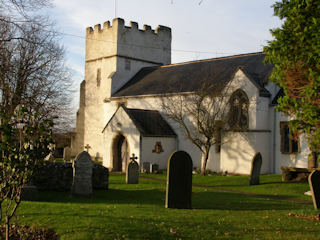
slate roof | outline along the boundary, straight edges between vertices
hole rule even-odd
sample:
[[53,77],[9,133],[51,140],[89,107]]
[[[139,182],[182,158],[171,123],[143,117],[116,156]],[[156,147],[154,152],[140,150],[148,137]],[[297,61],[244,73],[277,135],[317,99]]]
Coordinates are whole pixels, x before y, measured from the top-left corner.
[[235,73],[239,68],[243,70],[248,77],[260,91],[260,95],[265,96],[270,96],[270,93],[263,87],[271,73],[273,66],[269,64],[264,63],[265,54],[260,52],[259,53],[255,53],[203,60],[178,64],[149,67],[143,68],[119,90],[111,97],[119,97],[170,93],[191,92],[198,90],[201,85],[200,83],[205,82],[213,85],[215,90],[218,91],[224,87],[228,81],[232,79]]
[[278,102],[279,98],[284,96],[285,95],[282,87],[275,96],[271,103],[271,105],[278,105]]
[[158,111],[154,110],[150,110],[138,109],[127,108],[124,106],[122,106],[125,111],[133,122],[141,134],[142,136],[165,137],[176,137],[175,133],[171,127],[161,115]]

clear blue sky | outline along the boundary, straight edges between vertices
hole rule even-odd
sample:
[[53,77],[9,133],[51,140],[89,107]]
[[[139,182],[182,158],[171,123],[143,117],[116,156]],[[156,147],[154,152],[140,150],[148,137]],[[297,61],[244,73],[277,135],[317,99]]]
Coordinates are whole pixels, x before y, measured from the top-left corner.
[[282,22],[274,16],[272,7],[276,0],[89,0],[53,0],[53,7],[48,12],[52,19],[56,22],[58,31],[65,33],[61,35],[61,42],[65,47],[68,66],[73,69],[73,77],[78,91],[80,82],[84,79],[85,28],[107,21],[111,21],[116,16],[124,19],[127,26],[132,21],[138,22],[140,29],[145,24],[150,25],[153,29],[160,25],[169,26],[172,30],[172,63],[245,53],[261,51],[268,40],[272,39],[269,29],[279,27]]

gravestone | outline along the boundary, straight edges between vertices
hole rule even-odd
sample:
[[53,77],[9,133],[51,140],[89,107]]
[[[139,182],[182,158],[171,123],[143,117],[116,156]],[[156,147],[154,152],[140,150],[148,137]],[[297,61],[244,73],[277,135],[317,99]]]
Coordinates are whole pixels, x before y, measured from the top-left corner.
[[63,158],[64,162],[70,162],[71,158],[71,148],[67,146],[67,147],[64,148],[63,154]]
[[46,156],[44,160],[47,161],[51,162],[55,162],[55,158],[51,152],[50,154]]
[[168,164],[166,199],[165,208],[171,208],[190,209],[191,207],[192,178],[192,171],[193,167],[192,160],[188,153],[181,151],[177,151],[172,154],[169,159]]
[[142,172],[145,173],[150,173],[150,162],[143,162],[142,168]]
[[157,173],[159,170],[159,165],[157,164],[150,164],[150,173]]
[[126,174],[126,183],[129,184],[138,184],[139,172],[139,166],[136,160],[137,158],[133,153],[131,158],[131,160],[129,164],[127,165]]
[[319,209],[320,207],[320,172],[319,170],[315,170],[310,174],[308,179],[312,196],[314,208],[317,209]]
[[91,158],[87,151],[83,151],[78,155],[76,159],[73,163],[73,178],[72,189],[71,191],[72,195],[88,196],[92,195],[93,191],[92,190],[92,175],[93,163]]
[[259,185],[260,173],[262,162],[262,157],[260,152],[257,152],[254,156],[252,162],[250,176],[249,185]]

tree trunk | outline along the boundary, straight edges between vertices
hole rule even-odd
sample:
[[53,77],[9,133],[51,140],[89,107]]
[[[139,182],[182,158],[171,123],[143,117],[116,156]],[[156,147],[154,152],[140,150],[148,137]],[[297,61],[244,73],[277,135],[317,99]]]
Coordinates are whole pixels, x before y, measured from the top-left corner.
[[6,240],[9,240],[9,216],[6,216],[5,219],[6,233]]
[[201,174],[205,176],[206,174],[206,169],[208,157],[209,155],[210,147],[206,147],[205,150],[202,155],[202,159],[201,163],[202,165],[201,170]]

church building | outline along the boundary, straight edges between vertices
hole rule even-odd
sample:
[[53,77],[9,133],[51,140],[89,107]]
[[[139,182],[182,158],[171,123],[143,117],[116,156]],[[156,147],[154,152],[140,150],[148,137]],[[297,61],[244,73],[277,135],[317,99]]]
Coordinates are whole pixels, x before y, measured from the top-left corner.
[[268,80],[273,67],[264,63],[265,54],[261,52],[194,61],[175,64],[171,64],[171,28],[159,25],[155,30],[145,24],[141,30],[136,22],[131,22],[127,27],[123,19],[117,18],[110,22],[105,22],[103,26],[98,25],[86,29],[85,76],[80,86],[80,102],[76,120],[76,133],[72,140],[71,146],[73,157],[86,148],[93,159],[99,160],[112,171],[125,171],[129,158],[134,153],[141,169],[145,162],[159,165],[159,169],[166,169],[169,156],[175,151],[180,150],[188,152],[192,158],[194,167],[200,167],[202,152],[186,138],[179,125],[168,118],[161,105],[162,97],[183,94],[191,94],[198,89],[201,82],[207,79],[213,86],[232,85],[233,91],[227,103],[232,104],[242,101],[247,107],[238,109],[245,118],[245,123],[240,130],[221,132],[221,146],[211,148],[206,168],[213,171],[246,174],[250,172],[252,159],[256,152],[260,152],[262,156],[261,173],[281,173],[280,166],[307,167],[309,150],[304,135],[299,135],[297,139],[293,138],[289,124],[290,118],[275,110],[277,100],[282,94],[281,89]]

